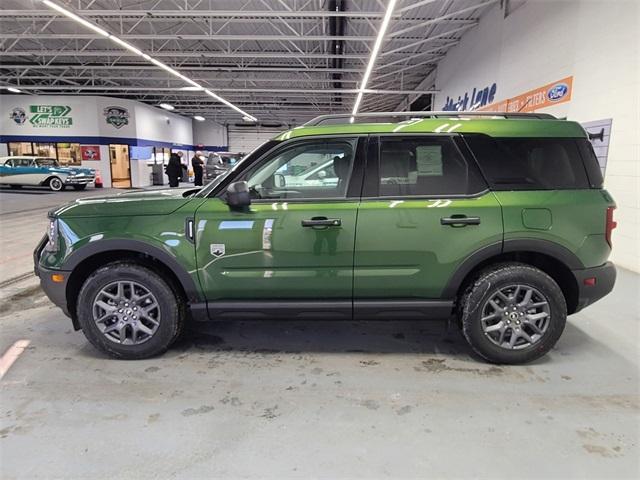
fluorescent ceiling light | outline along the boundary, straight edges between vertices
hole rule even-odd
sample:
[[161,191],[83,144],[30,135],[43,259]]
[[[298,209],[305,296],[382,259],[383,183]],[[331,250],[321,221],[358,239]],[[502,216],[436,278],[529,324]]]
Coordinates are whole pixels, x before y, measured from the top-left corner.
[[13,93],[20,93],[23,92],[19,89],[14,87],[6,87],[6,91],[7,90]]
[[109,37],[110,34],[105,30],[90,22],[86,20],[72,12],[64,8],[49,0],[43,0],[43,3],[49,7],[70,18],[99,34],[105,37]]
[[204,89],[201,87],[191,86],[187,86],[185,87],[181,87],[177,90],[184,91],[201,91]]
[[349,122],[353,123],[355,115],[356,115],[364,94],[368,81],[373,69],[389,24],[397,0],[389,0],[389,2],[374,45],[368,64],[359,87],[359,91],[352,111],[352,116]]
[[175,110],[175,107],[169,104],[165,103],[162,103],[158,106],[166,110],[171,111]]
[[205,118],[199,115],[196,115],[192,117],[194,118],[194,119],[198,121],[205,121]]
[[257,118],[256,118],[252,116],[243,116],[243,120],[247,122],[257,122]]
[[[190,87],[182,87],[181,90],[194,91],[203,91],[210,96],[241,114],[245,118],[249,118],[252,122],[258,119],[216,94],[205,88],[195,81],[191,79],[169,66],[145,53],[134,46],[81,17],[69,10],[49,0],[41,0],[45,5],[72,19],[86,27],[109,39],[120,46],[141,57],[187,83]],[[161,104],[160,106],[168,110],[174,110],[174,106],[168,105],[170,108],[163,106],[168,104]]]

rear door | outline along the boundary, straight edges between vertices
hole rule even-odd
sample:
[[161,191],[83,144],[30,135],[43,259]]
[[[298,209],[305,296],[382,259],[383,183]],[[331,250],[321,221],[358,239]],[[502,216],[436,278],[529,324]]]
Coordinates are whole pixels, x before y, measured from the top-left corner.
[[[220,316],[224,309],[233,310],[248,305],[248,301],[277,301],[280,306],[286,305],[285,300],[291,300],[291,310],[304,314],[314,310],[331,309],[332,302],[339,307],[333,310],[344,318],[351,318],[353,275],[353,256],[357,211],[362,180],[362,144],[367,137],[334,137],[288,141],[233,180],[248,181],[252,194],[252,204],[246,212],[231,211],[221,196],[207,199],[196,211],[196,247],[199,277],[213,316]],[[340,180],[331,185],[324,185],[314,182],[290,184],[292,178],[300,178],[304,172],[328,161],[332,162]],[[306,300],[311,307],[307,310],[293,304]],[[359,163],[358,174],[352,173]],[[235,300],[238,304],[229,306]]]
[[371,139],[362,200],[358,215],[354,267],[354,310],[357,315],[385,314],[377,300],[400,299],[399,308],[403,301],[439,299],[452,296],[445,288],[456,270],[471,255],[484,248],[495,249],[496,253],[500,252],[503,233],[500,205],[480,175],[474,162],[466,159],[461,150],[465,146],[451,135],[389,135]]

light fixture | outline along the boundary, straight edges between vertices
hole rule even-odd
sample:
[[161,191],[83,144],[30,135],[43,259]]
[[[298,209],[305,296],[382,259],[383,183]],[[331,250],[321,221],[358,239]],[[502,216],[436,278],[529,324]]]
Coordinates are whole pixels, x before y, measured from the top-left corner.
[[[112,41],[122,47],[163,69],[172,75],[180,79],[189,84],[189,87],[184,87],[180,90],[195,91],[203,91],[208,95],[238,112],[245,118],[248,118],[255,123],[258,119],[216,94],[205,88],[195,81],[191,79],[169,66],[145,53],[134,46],[81,17],[69,10],[49,0],[41,0],[45,5],[55,10],[65,16],[77,22]],[[160,106],[168,110],[174,110],[174,107],[170,105],[161,104]]]
[[202,91],[203,89],[202,87],[190,86],[184,86],[186,87],[181,87],[177,90],[182,91]]
[[13,93],[22,93],[22,90],[19,89],[14,87],[6,87],[6,91],[7,90]]
[[105,37],[109,37],[110,35],[107,31],[88,21],[68,10],[49,0],[43,0],[43,3],[49,7],[70,18],[99,34]]
[[171,111],[175,110],[175,107],[172,105],[166,103],[162,103],[158,105],[159,107],[169,111]]
[[256,118],[252,116],[243,116],[243,120],[247,122],[257,122],[257,118]]
[[199,115],[197,115],[193,116],[194,119],[198,121],[205,121],[205,117],[203,117]]
[[350,119],[350,123],[353,123],[364,94],[369,78],[371,74],[381,47],[382,42],[384,38],[387,29],[397,0],[389,0],[389,2],[374,45],[372,50],[370,59],[362,79]]

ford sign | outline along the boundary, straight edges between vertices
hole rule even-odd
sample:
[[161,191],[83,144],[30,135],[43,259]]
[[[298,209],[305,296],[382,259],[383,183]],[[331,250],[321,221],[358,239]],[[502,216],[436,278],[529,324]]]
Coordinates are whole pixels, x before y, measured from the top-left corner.
[[559,83],[551,87],[547,92],[547,97],[549,101],[554,102],[558,101],[564,97],[568,93],[569,89],[568,85],[563,83]]

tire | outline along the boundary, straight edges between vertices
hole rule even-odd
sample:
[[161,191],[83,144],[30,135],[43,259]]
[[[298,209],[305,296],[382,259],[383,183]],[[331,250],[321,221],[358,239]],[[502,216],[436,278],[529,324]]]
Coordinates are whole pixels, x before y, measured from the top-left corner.
[[528,265],[517,263],[509,263],[494,266],[482,272],[461,298],[460,307],[463,334],[474,351],[487,361],[500,364],[521,364],[530,362],[543,356],[554,346],[560,337],[566,324],[567,308],[563,293],[555,281],[543,271]]
[[79,184],[77,185],[73,185],[74,190],[79,191],[85,190],[86,188],[86,184]]
[[65,186],[61,179],[57,177],[51,177],[48,182],[49,189],[55,192],[63,191],[65,188]]
[[[181,296],[154,270],[138,264],[126,262],[117,262],[105,266],[97,270],[86,279],[79,293],[76,313],[84,334],[91,344],[101,351],[115,358],[134,360],[152,357],[163,353],[178,337],[183,328],[186,315],[186,306]],[[142,312],[146,310],[144,302],[154,302],[154,306],[148,309],[148,315],[146,319]],[[118,300],[110,298],[121,291],[124,295]],[[109,310],[101,307],[108,300],[115,305],[108,304]],[[130,285],[134,285],[135,296],[131,295]],[[103,321],[96,321],[96,317],[107,318]],[[123,286],[120,291],[118,286],[121,281]],[[124,329],[124,342],[121,334]],[[146,331],[140,331],[144,326]],[[145,291],[152,295],[146,295]]]

